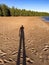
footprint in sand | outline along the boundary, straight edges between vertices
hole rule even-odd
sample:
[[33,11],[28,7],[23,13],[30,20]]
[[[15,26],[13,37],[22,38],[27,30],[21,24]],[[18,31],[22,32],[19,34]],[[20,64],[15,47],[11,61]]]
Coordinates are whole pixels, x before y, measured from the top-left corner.
[[28,57],[27,56],[26,61],[30,63],[34,63],[34,60],[33,60]]
[[5,56],[7,54],[1,50],[0,51],[0,57],[3,56]]
[[4,65],[4,62],[1,58],[0,61],[0,65]]
[[11,54],[14,55],[18,53],[18,51],[15,51]]

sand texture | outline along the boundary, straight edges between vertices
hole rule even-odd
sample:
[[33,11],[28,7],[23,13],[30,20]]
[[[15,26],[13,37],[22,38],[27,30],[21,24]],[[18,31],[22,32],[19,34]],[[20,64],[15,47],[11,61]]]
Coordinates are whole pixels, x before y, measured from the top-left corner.
[[17,63],[19,61],[17,61],[19,46],[20,45],[19,42],[20,42],[19,37],[20,39],[19,34],[19,30],[22,24],[24,26],[25,40],[25,52],[26,56],[24,60],[25,60],[27,61],[24,61],[24,64],[23,63],[22,60],[23,62],[23,56],[21,55],[23,55],[22,52],[23,54],[22,49],[21,50],[22,53],[20,54],[21,56],[20,60],[20,64],[19,65],[22,65],[23,64],[23,65],[49,65],[49,25],[46,25],[48,24],[43,21],[42,20],[40,17],[0,17],[0,65],[18,65]]

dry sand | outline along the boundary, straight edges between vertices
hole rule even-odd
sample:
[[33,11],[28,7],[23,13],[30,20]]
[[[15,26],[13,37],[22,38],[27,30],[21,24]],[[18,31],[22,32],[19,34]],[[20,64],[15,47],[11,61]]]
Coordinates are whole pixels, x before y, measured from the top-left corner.
[[[49,65],[49,25],[48,27],[47,23],[43,22],[45,21],[42,21],[40,17],[0,17],[0,65],[16,65],[17,61],[18,52],[19,46],[19,29],[21,26],[22,24],[24,26],[25,36],[25,43],[26,57],[26,65]],[[22,63],[20,64],[22,65]]]

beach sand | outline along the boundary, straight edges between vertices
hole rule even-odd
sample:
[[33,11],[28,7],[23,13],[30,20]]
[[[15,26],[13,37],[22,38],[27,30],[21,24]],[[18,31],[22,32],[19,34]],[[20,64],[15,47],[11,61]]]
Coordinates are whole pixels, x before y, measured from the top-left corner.
[[[25,40],[25,46],[26,60],[26,65],[49,65],[49,25],[46,24],[48,23],[46,23],[39,17],[0,17],[0,65],[17,65],[17,61],[19,46],[19,41],[20,43],[19,38],[20,38],[19,35],[19,30],[22,24],[24,26]],[[20,64],[22,65],[22,59]]]

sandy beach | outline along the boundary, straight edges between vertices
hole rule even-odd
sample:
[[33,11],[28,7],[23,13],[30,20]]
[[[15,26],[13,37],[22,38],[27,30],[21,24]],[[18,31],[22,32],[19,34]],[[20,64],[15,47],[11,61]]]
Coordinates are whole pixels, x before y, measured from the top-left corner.
[[[17,65],[17,59],[19,47],[19,41],[20,43],[19,37],[20,39],[19,34],[19,30],[22,24],[24,26],[25,40],[25,46],[26,60],[26,65],[49,65],[49,25],[43,21],[40,17],[35,17],[37,16],[33,17],[0,17],[0,65]],[[22,63],[22,59],[20,65],[22,65],[23,61]]]

